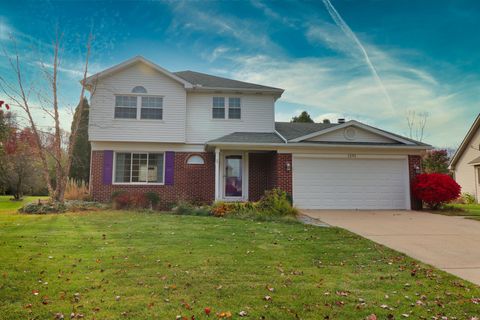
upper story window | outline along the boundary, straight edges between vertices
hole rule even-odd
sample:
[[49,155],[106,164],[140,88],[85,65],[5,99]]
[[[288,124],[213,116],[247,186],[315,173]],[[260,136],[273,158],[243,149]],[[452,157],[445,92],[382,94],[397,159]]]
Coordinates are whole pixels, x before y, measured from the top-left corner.
[[126,119],[136,119],[137,117],[137,97],[135,96],[116,96],[115,99],[115,118]]
[[236,97],[230,97],[229,100],[229,110],[228,115],[229,119],[240,119],[241,117],[241,111],[240,98]]
[[160,97],[144,96],[146,97],[141,97],[141,119],[162,119],[163,117],[163,99],[164,98]]
[[213,97],[213,104],[212,115],[213,119],[224,119],[225,117],[225,98],[223,97]]
[[163,97],[159,96],[147,96],[147,90],[142,86],[137,86],[132,89],[132,91],[135,95],[130,94],[128,95],[119,95],[115,96],[115,108],[114,117],[117,119],[163,119]]
[[[228,119],[241,119],[241,99],[238,97],[213,97],[212,116],[213,119],[226,119],[226,108],[228,108]],[[226,105],[226,101],[228,101],[228,105]]]

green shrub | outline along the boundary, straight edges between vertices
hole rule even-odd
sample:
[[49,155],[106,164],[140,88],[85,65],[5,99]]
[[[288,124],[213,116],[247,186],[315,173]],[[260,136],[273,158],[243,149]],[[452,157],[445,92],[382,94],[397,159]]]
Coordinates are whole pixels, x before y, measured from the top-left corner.
[[264,214],[278,216],[296,216],[298,212],[291,204],[291,199],[288,194],[284,191],[280,189],[267,190],[264,195],[256,205],[256,209]]
[[475,196],[471,194],[467,193],[462,193],[462,194],[460,198],[463,204],[474,204],[476,201]]
[[210,208],[207,206],[201,206],[199,207],[185,201],[180,201],[173,207],[172,211],[174,214],[181,215],[205,216],[209,216],[212,215]]
[[145,195],[146,198],[149,203],[150,209],[156,209],[160,201],[160,196],[155,192],[146,192]]

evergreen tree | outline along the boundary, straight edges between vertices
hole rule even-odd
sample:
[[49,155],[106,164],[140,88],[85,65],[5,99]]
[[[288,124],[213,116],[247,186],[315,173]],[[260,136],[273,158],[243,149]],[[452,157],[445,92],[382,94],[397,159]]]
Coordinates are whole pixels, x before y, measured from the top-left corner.
[[78,105],[75,111],[74,118],[81,117],[76,139],[73,150],[72,157],[73,155],[72,163],[69,174],[69,177],[76,180],[82,180],[88,183],[89,179],[90,166],[91,146],[88,137],[89,103],[88,105],[88,101],[85,97],[83,100],[83,111],[81,115],[79,113],[79,107]]
[[294,116],[291,120],[290,122],[294,122],[309,123],[314,123],[314,122],[311,118],[307,111],[303,111],[299,116]]

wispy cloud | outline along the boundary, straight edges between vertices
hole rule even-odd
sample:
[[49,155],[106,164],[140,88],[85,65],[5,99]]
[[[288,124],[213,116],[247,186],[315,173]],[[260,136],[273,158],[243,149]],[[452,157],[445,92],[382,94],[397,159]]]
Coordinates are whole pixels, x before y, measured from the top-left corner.
[[392,101],[390,96],[381,79],[374,64],[373,64],[367,51],[363,45],[358,38],[331,3],[330,0],[323,0],[326,8],[332,18],[345,34],[348,38],[352,40],[353,42],[360,50],[366,63],[370,69],[372,74],[376,81],[378,85],[381,89],[385,97],[387,102],[387,106],[393,109]]

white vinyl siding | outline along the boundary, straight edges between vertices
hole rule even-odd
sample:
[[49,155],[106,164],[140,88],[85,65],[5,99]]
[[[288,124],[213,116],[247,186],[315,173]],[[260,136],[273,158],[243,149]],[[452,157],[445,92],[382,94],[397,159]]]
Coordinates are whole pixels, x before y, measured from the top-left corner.
[[235,132],[274,132],[274,103],[275,99],[273,95],[262,94],[245,94],[241,95],[241,119],[224,119],[221,121],[212,117],[212,105],[213,97],[218,95],[203,93],[189,93],[187,96],[187,143],[204,143],[210,140]]
[[[91,99],[89,126],[89,137],[91,141],[115,141],[185,143],[186,91],[182,84],[141,63],[137,63],[125,69],[100,80],[96,84]],[[116,96],[132,96],[139,97],[143,94],[132,94],[132,88],[142,85],[150,96],[162,96],[162,121],[155,119],[141,119],[141,100],[137,104],[137,121],[130,119],[119,119],[114,117]]]
[[[397,142],[393,140],[354,126],[344,128],[332,131],[324,134],[320,134],[319,136],[310,138],[306,141],[331,142],[358,142],[381,143],[393,143]],[[352,138],[349,137],[345,130],[352,130],[347,128],[354,128],[354,137]]]
[[138,153],[115,153],[115,175],[114,179],[115,183],[130,184],[149,184],[147,183],[163,184],[164,180],[164,153]]

